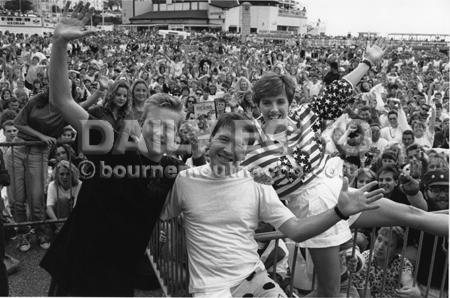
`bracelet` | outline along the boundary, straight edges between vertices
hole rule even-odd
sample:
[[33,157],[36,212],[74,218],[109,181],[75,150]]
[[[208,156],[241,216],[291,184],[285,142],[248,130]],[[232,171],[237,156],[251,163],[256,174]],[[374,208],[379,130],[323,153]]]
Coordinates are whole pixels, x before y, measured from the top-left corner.
[[372,67],[372,62],[371,61],[367,59],[363,59],[362,63],[366,64],[369,68],[370,70]]
[[340,210],[337,205],[334,208],[334,210],[338,217],[342,219],[343,220],[348,220],[349,218],[349,216],[345,216]]

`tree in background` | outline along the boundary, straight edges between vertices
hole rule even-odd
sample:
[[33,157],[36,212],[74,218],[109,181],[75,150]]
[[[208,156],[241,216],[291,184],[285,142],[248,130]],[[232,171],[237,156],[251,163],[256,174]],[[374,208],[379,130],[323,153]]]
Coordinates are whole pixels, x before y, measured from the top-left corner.
[[23,14],[24,13],[27,11],[33,10],[33,5],[31,1],[27,0],[12,0],[10,1],[6,1],[4,5],[5,10],[18,11],[20,10]]

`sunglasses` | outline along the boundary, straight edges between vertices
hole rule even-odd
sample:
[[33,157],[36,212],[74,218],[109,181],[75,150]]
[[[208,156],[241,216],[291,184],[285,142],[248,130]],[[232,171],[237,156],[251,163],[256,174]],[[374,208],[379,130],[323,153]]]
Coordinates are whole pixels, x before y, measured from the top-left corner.
[[444,185],[436,185],[434,186],[430,186],[429,189],[432,193],[449,193],[449,187]]

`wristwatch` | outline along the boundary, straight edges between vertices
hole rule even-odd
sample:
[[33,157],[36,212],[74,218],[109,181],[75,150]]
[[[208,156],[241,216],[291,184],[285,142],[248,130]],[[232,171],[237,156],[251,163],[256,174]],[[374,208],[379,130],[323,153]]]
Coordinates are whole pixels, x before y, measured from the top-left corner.
[[366,59],[363,59],[362,63],[366,64],[369,68],[370,70],[372,67],[373,66],[371,61],[365,58]]
[[343,220],[348,220],[349,218],[349,216],[345,216],[340,210],[337,205],[334,208],[334,210],[338,217],[342,219]]

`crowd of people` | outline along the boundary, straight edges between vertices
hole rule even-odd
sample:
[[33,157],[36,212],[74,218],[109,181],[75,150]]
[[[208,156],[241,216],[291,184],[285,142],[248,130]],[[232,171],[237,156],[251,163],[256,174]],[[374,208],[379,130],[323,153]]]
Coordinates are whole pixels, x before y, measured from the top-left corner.
[[[425,239],[432,239],[433,235],[448,236],[448,214],[449,186],[449,53],[434,47],[419,49],[407,46],[389,48],[386,42],[368,42],[367,47],[309,47],[301,40],[284,44],[247,42],[225,35],[198,34],[188,39],[161,38],[156,31],[134,32],[92,32],[82,29],[91,11],[80,3],[59,25],[52,36],[1,34],[1,143],[0,185],[2,189],[1,211],[5,222],[68,218],[66,224],[25,226],[6,233],[22,252],[27,252],[34,241],[48,251],[41,264],[52,276],[52,294],[60,296],[132,296],[134,270],[143,255],[155,222],[183,214],[189,260],[190,292],[197,296],[285,296],[283,284],[289,275],[267,277],[266,270],[273,267],[274,243],[260,244],[261,262],[253,236],[262,221],[306,247],[315,268],[317,284],[311,295],[334,297],[347,291],[348,271],[353,271],[351,297],[361,296],[369,273],[369,293],[375,297],[421,297],[426,290],[433,241],[424,241],[419,260],[417,254],[419,235],[412,230],[406,239],[405,226],[427,232]],[[439,238],[430,292],[439,294],[448,246],[446,238]],[[145,166],[190,168],[186,171],[160,177],[139,175],[138,170]],[[358,257],[349,256],[347,246],[354,228],[359,228]],[[381,227],[374,243],[374,258],[370,260],[367,227]],[[281,244],[276,254],[285,265],[291,251]],[[389,269],[388,284],[380,283],[385,261]],[[10,146],[6,143],[40,141],[39,145]],[[403,240],[408,242],[407,254],[400,256]],[[414,266],[418,266],[418,281],[413,276]]]

